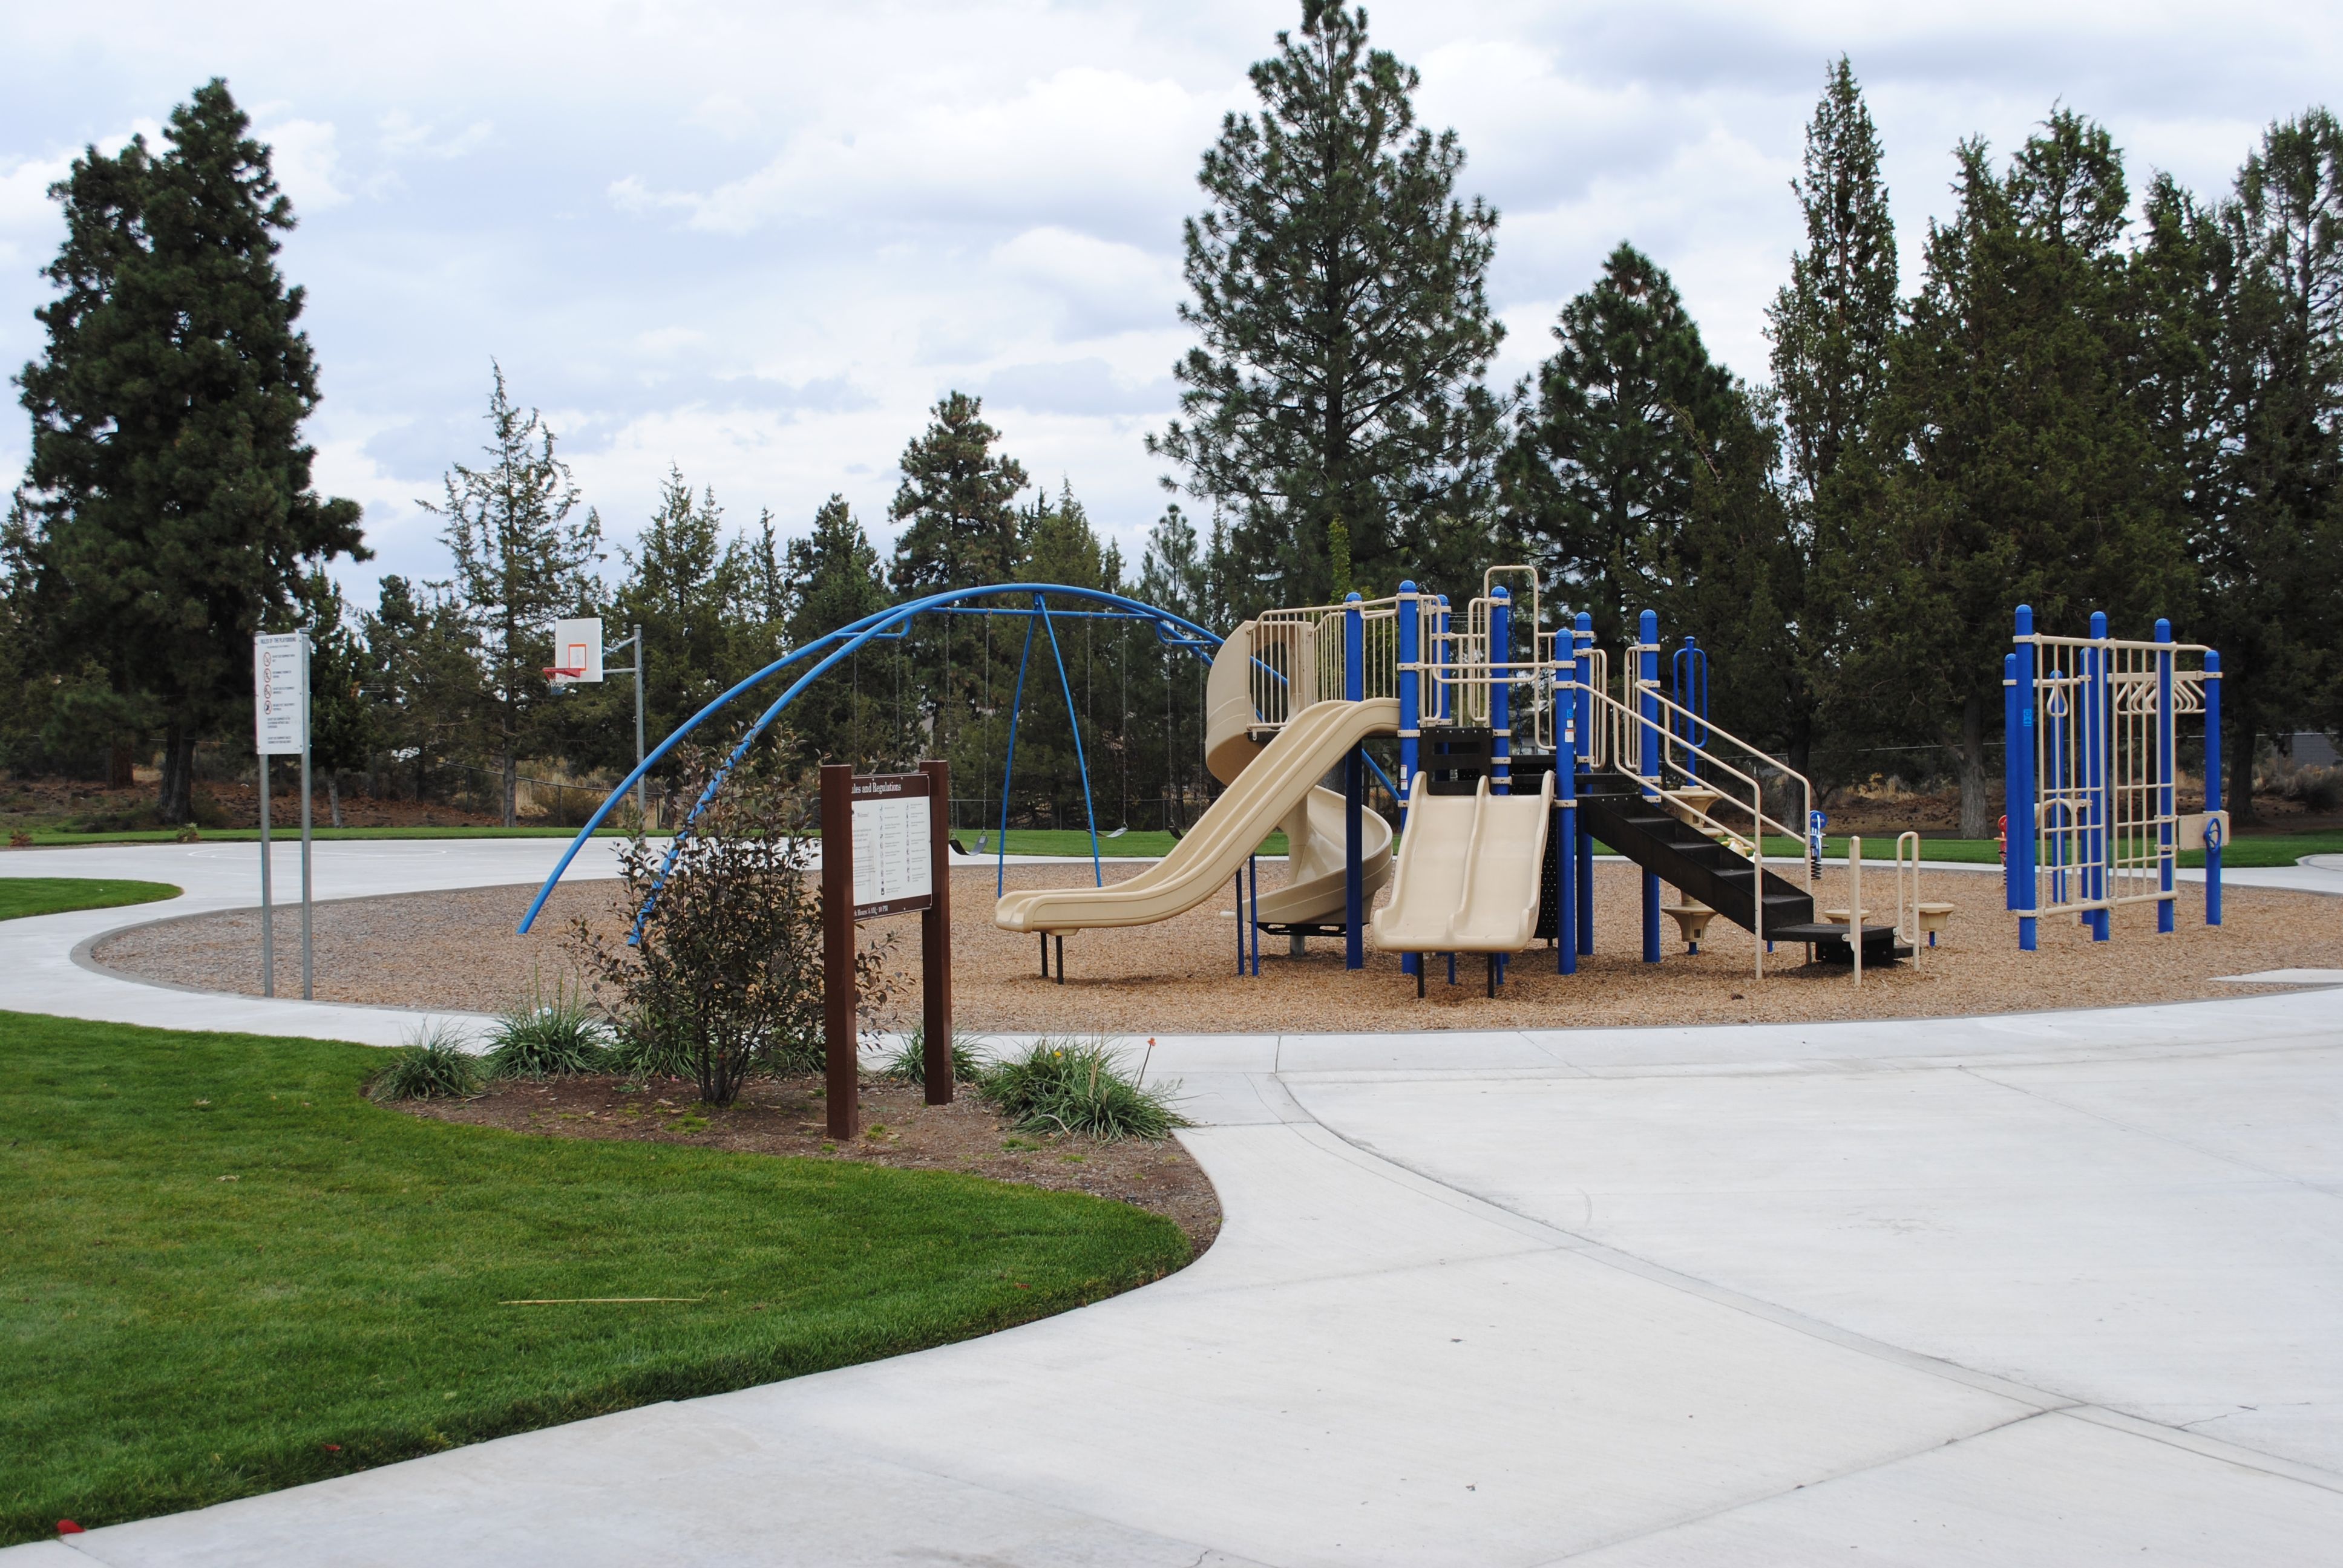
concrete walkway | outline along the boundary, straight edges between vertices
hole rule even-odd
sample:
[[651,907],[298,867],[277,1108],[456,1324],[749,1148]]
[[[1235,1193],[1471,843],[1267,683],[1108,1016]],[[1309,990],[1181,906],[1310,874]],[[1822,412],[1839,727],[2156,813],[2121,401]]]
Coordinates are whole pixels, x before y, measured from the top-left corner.
[[[1184,1136],[1222,1193],[1227,1226],[1201,1262],[1156,1286],[1046,1322],[919,1355],[522,1435],[305,1488],[18,1549],[8,1565],[70,1564],[1203,1563],[1590,1564],[2334,1563],[2343,1533],[2343,1026],[2333,990],[2098,1012],[1825,1025],[1365,1036],[1158,1037],[1154,1071],[1182,1077],[1203,1127]],[[18,1000],[18,961],[172,906],[0,925],[10,1006],[110,1017],[136,986],[54,966]],[[377,871],[426,887],[514,880],[527,841],[459,869],[384,859]],[[236,1001],[273,1021],[343,1036],[357,1010]],[[79,853],[45,873],[201,878],[85,862]],[[2304,885],[2343,893],[2343,868],[2301,868]]]

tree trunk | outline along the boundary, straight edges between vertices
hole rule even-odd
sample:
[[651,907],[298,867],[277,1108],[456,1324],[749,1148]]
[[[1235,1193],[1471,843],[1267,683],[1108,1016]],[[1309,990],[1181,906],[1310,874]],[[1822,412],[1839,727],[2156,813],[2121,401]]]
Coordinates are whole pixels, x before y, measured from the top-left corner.
[[501,754],[502,785],[502,809],[503,825],[508,828],[517,827],[517,791],[518,788],[517,758],[514,749],[508,740]]
[[2258,821],[2253,799],[2258,719],[2251,681],[2225,668],[2222,677],[2224,716],[2228,733],[2224,736],[2228,777],[2223,805],[2229,813],[2233,826],[2243,827]]
[[1984,731],[1984,700],[1973,691],[1964,701],[1959,762],[1960,833],[1965,839],[1978,839],[1989,837]]
[[135,757],[133,748],[126,744],[116,744],[109,749],[106,782],[108,789],[118,789],[130,788],[135,780],[134,768]]
[[196,740],[176,721],[166,728],[156,816],[163,824],[176,826],[191,821],[192,758]]
[[337,829],[342,828],[343,824],[338,796],[338,782],[337,770],[327,769],[326,782],[331,825]]

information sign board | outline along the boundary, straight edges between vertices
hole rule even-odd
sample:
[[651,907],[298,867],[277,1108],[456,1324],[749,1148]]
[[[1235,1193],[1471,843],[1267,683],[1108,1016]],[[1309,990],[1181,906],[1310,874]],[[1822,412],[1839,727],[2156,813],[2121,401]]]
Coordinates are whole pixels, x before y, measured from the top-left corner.
[[295,633],[255,637],[256,749],[260,756],[299,755],[307,750],[309,648],[306,634]]
[[933,891],[928,778],[920,774],[856,777],[850,789],[853,918],[857,920],[928,909]]

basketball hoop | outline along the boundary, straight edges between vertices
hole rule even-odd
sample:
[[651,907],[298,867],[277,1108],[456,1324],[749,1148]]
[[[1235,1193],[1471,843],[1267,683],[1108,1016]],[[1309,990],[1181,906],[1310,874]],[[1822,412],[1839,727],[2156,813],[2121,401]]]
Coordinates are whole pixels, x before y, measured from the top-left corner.
[[575,668],[546,668],[541,671],[545,676],[557,679],[576,679],[588,673],[583,666]]

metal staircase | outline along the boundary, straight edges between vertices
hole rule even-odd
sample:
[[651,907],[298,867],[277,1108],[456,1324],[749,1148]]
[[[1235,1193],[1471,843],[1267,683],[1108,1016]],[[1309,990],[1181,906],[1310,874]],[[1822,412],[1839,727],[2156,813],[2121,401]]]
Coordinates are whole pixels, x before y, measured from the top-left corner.
[[[1624,772],[1599,770],[1583,776],[1578,808],[1584,829],[1617,852],[1745,930],[1760,932],[1756,899],[1763,898],[1762,936],[1768,941],[1808,944],[1821,961],[1851,961],[1846,924],[1817,920],[1812,895],[1805,889],[1768,870],[1763,872],[1761,894],[1758,868],[1704,829],[1670,810],[1665,801],[1647,795],[1644,781]],[[1892,925],[1865,925],[1862,937],[1865,966],[1909,956],[1909,949],[1896,944]]]

